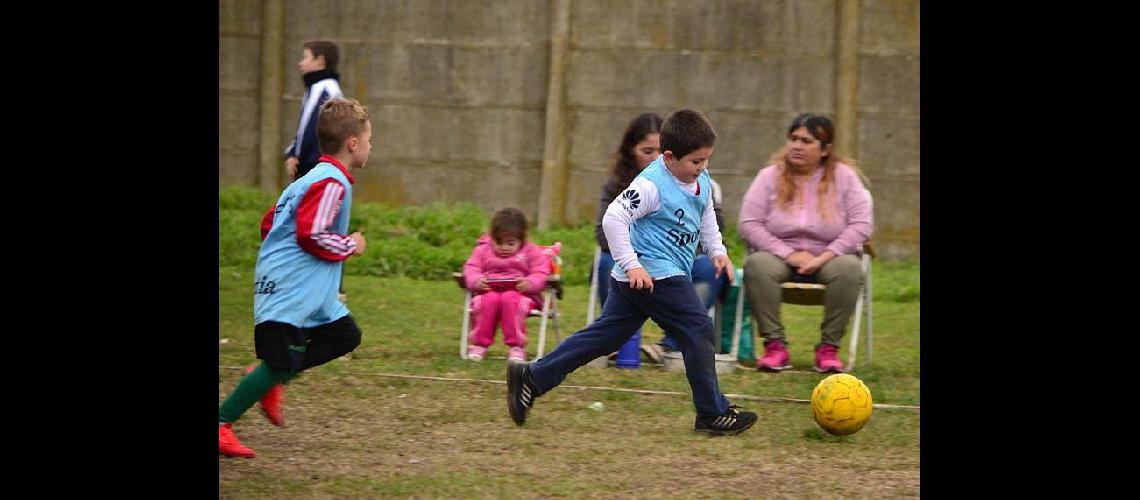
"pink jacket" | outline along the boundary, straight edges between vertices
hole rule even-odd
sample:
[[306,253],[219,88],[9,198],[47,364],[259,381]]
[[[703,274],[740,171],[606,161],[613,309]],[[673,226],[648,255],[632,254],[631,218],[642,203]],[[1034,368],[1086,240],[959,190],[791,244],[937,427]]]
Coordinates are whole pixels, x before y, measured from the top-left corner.
[[828,193],[830,218],[824,220],[818,210],[818,188],[822,175],[822,169],[799,187],[804,194],[802,203],[793,202],[785,211],[777,202],[777,182],[783,166],[770,165],[759,172],[743,198],[739,218],[739,232],[751,250],[763,250],[783,259],[793,252],[802,250],[818,255],[829,249],[837,255],[860,253],[864,243],[869,240],[873,229],[871,203],[867,193],[857,174],[849,166],[839,163],[835,171],[835,188]]
[[473,291],[479,292],[478,284],[482,277],[493,278],[525,278],[532,285],[529,294],[540,292],[545,286],[545,281],[550,272],[549,257],[543,253],[538,245],[528,241],[515,255],[504,258],[495,254],[489,235],[482,235],[464,267],[464,275],[467,288]]

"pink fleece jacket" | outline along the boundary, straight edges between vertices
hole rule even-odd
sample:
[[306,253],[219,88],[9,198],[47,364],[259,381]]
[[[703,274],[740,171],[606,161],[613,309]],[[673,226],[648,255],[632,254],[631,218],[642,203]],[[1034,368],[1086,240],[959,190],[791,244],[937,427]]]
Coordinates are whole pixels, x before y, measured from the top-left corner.
[[539,292],[545,287],[546,278],[550,273],[549,257],[543,253],[539,246],[529,241],[517,252],[509,257],[500,257],[495,253],[490,236],[485,234],[479,238],[478,242],[471,255],[464,265],[464,275],[468,289],[479,292],[479,280],[485,276],[489,279],[502,278],[519,278],[529,280],[531,287],[527,294]]
[[871,200],[857,174],[849,166],[839,163],[835,171],[835,188],[828,192],[830,218],[823,219],[818,209],[818,187],[822,177],[822,169],[798,186],[804,195],[801,202],[794,202],[786,209],[780,207],[777,200],[777,183],[783,167],[771,164],[759,172],[743,198],[739,218],[739,233],[751,249],[769,252],[783,259],[795,251],[807,251],[817,256],[827,250],[834,252],[837,256],[861,252],[862,246],[870,237],[873,229],[872,222]]

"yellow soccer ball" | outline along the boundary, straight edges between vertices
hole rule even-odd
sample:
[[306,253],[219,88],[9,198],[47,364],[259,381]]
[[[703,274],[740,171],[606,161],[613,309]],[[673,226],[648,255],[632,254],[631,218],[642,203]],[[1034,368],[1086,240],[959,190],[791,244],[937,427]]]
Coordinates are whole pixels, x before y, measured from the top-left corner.
[[862,428],[869,420],[873,410],[871,393],[863,382],[850,374],[838,373],[827,377],[820,382],[813,391],[811,398],[811,407],[815,421],[828,433],[839,436],[853,434]]

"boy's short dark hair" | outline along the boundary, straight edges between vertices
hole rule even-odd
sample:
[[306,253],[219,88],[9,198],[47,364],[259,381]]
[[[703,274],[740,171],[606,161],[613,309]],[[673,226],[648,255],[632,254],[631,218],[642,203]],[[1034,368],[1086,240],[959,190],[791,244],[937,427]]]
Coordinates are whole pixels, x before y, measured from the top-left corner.
[[675,158],[681,158],[700,148],[714,146],[717,139],[717,135],[708,119],[699,111],[691,109],[681,109],[669,115],[661,126],[660,137],[661,151],[672,151]]
[[336,43],[331,40],[323,39],[307,41],[303,43],[303,47],[309,49],[312,53],[314,58],[320,56],[324,56],[325,68],[332,71],[336,71],[339,60],[339,49]]
[[528,225],[525,215],[521,210],[515,207],[506,207],[497,211],[493,216],[490,230],[490,234],[493,240],[497,242],[508,237],[515,237],[524,242],[526,241]]
[[361,135],[365,130],[369,119],[368,110],[355,99],[337,98],[331,98],[321,106],[317,121],[317,135],[320,152],[325,155],[334,155],[340,152],[349,137]]

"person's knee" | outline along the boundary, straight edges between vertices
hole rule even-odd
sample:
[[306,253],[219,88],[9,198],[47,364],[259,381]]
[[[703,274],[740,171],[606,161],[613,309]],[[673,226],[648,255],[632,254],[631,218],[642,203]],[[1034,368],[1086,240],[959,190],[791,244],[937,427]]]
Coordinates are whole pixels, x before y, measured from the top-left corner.
[[350,352],[355,349],[361,344],[362,340],[362,332],[358,329],[354,329],[346,333],[344,340],[344,344],[346,349]]
[[705,342],[715,346],[717,341],[714,324],[711,318],[704,316],[697,329],[699,339]]
[[746,258],[744,268],[744,275],[745,281],[754,280],[760,278],[765,278],[777,281],[782,281],[787,276],[786,265],[783,260],[770,253],[764,252],[756,252],[751,254]]
[[710,258],[706,255],[703,254],[696,257],[691,268],[691,274],[693,282],[702,281],[713,281],[715,278],[715,268],[712,263]]
[[712,293],[712,288],[709,283],[701,282],[694,282],[694,289],[698,297],[702,303],[707,303]]
[[861,262],[860,258],[854,255],[844,255],[834,258],[828,265],[829,274],[833,275],[833,280],[840,280],[854,283],[861,282],[863,278]]
[[345,353],[350,352],[360,345],[362,338],[362,332],[354,321],[345,325],[336,332],[336,342],[341,345]]
[[287,383],[293,379],[300,371],[296,369],[281,367],[275,367],[263,362],[276,383]]

